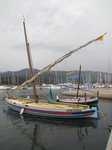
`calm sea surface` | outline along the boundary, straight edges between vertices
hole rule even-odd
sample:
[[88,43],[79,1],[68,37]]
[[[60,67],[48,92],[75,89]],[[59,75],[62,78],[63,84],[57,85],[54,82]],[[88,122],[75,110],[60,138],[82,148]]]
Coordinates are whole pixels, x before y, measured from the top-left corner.
[[[3,91],[0,91],[0,150],[105,150],[110,133],[109,128],[107,124],[112,125],[112,100],[99,100],[99,105],[98,109],[103,112],[104,115],[107,121],[106,123],[101,113],[99,115],[99,120],[81,120],[79,119],[67,121],[45,119],[39,118],[34,118],[30,116],[25,116],[19,117],[21,116],[17,113],[13,111],[8,108],[6,103],[2,98],[6,95],[6,91],[1,90]],[[16,94],[20,96],[20,95],[25,96],[32,96],[32,90],[21,90],[16,93]],[[44,96],[45,94],[48,99],[49,94],[49,90],[44,90]],[[54,96],[56,91],[60,93],[62,93],[58,90],[55,90],[54,92],[53,90]],[[43,98],[43,92],[41,92],[40,97]]]

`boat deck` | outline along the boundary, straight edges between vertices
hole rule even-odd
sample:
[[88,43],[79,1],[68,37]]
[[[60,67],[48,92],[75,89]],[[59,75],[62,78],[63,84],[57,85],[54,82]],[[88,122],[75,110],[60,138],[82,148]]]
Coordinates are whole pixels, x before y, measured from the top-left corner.
[[23,100],[19,99],[15,100],[17,99],[8,99],[9,102],[20,105],[28,105],[28,106],[41,108],[41,107],[45,108],[60,109],[64,109],[68,110],[66,109],[73,110],[78,110],[85,109],[85,110],[89,108],[89,106],[87,105],[78,105],[78,108],[77,105],[76,105],[72,104],[74,105],[70,104],[61,104],[63,105],[56,103],[58,104],[54,104],[46,102],[40,102],[40,101],[37,103],[33,102],[35,101],[24,99],[26,100],[21,99]]

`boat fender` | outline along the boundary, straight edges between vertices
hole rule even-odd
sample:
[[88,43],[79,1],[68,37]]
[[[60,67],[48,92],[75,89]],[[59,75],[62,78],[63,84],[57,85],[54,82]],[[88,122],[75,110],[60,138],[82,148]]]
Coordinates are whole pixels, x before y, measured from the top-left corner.
[[59,97],[57,91],[56,94],[56,101],[59,102]]
[[20,114],[21,116],[24,112],[24,108],[22,108],[20,112]]
[[27,99],[30,99],[30,96],[27,96]]

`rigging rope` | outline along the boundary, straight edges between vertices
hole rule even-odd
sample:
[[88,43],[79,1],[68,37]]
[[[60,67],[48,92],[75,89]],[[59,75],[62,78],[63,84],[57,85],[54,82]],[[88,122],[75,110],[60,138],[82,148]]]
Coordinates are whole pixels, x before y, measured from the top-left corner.
[[39,33],[45,37],[55,45],[60,49],[66,54],[66,51],[62,49],[64,48],[61,47],[50,38],[46,35],[43,33],[41,32],[43,31],[41,31],[36,27],[25,19],[28,23],[32,25],[32,27],[34,27]]
[[44,68],[32,77],[30,77],[32,78],[26,81],[22,84],[19,86],[9,94],[9,96],[18,90],[22,87],[26,85],[28,83],[32,82],[33,81],[39,76],[49,71],[52,67],[61,62],[65,59],[69,57],[74,53],[81,49],[94,42],[101,39],[99,38],[103,36],[107,33],[104,34],[101,36],[88,42],[85,44],[69,52],[63,56],[56,60],[55,61]]
[[43,88],[40,88],[40,89],[48,99],[49,102],[50,100],[50,96],[49,96],[44,92]]

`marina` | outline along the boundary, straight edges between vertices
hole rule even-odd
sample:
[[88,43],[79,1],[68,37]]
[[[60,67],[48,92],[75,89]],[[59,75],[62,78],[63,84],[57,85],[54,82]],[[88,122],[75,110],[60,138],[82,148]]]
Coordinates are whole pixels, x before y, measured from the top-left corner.
[[[75,146],[76,149],[99,150],[106,149],[106,148],[110,134],[110,127],[107,125],[112,125],[112,104],[111,100],[103,99],[99,99],[98,105],[99,115],[99,119],[97,120],[90,120],[92,119],[86,120],[85,119],[79,120],[68,120],[70,121],[64,120],[66,121],[60,120],[53,120],[40,118],[36,118],[32,116],[28,116],[22,115],[22,116],[14,111],[13,111],[7,107],[6,103],[3,99],[4,95],[6,95],[6,91],[4,90],[0,90],[0,115],[1,121],[0,125],[1,131],[0,137],[1,139],[0,144],[2,149],[8,150],[13,148],[18,150],[20,149],[24,149],[27,147],[28,150],[33,149],[53,149],[66,149],[64,150],[70,149],[70,150],[74,149]],[[29,96],[30,98],[34,98],[32,89],[24,89],[22,90],[18,90],[15,95],[16,96],[26,97]],[[54,97],[56,96],[56,92],[60,93],[60,96],[62,92],[60,89],[56,89],[54,90],[53,91]],[[39,88],[40,97],[44,99],[46,99],[45,95],[43,98],[43,92]],[[49,89],[45,89],[44,88],[44,93],[49,94]],[[99,111],[103,112],[105,118],[107,122],[106,124],[101,112]]]
[[3,150],[81,150],[112,150],[112,81],[111,83],[112,73],[111,67],[112,61],[111,57],[112,53],[112,45],[111,38],[112,32],[111,28],[112,8],[112,1],[87,1],[89,0],[81,1],[51,1],[53,0],[39,1],[25,0],[16,2],[12,0],[10,1],[0,1],[1,13],[1,26],[0,31],[1,45],[0,56],[1,54],[0,64],[0,149]]
[[[23,17],[23,23],[25,38],[27,52],[29,64],[31,78],[27,80],[20,85],[9,92],[7,90],[11,90],[7,87],[6,88],[6,94],[8,94],[1,99],[6,101],[7,106],[8,110],[6,111],[9,115],[11,111],[13,111],[19,115],[24,121],[28,119],[30,120],[29,123],[32,122],[32,119],[33,119],[33,124],[36,121],[40,123],[42,121],[46,122],[46,124],[49,123],[54,125],[56,121],[60,126],[60,122],[71,126],[72,123],[74,127],[74,122],[78,123],[78,126],[83,124],[83,120],[84,122],[86,136],[88,133],[87,127],[92,123],[97,129],[97,123],[100,118],[100,114],[101,112],[103,118],[107,124],[110,132],[110,125],[106,122],[105,117],[103,112],[99,110],[99,104],[98,107],[91,107],[88,105],[86,105],[86,95],[85,98],[85,104],[79,104],[79,100],[78,98],[78,103],[74,104],[59,102],[53,101],[54,97],[52,91],[52,90],[54,86],[47,87],[48,90],[49,88],[50,101],[45,98],[44,99],[40,99],[40,92],[38,96],[37,94],[37,90],[35,84],[35,79],[39,76],[44,74],[49,71],[52,67],[64,60],[66,58],[70,56],[77,51],[86,46],[98,40],[102,40],[104,35],[106,34],[106,33],[98,37],[75,49],[64,55],[35,74],[33,74],[33,69],[31,57],[30,48],[27,38],[25,23],[25,19]],[[22,98],[13,96],[18,90],[22,90],[26,89],[27,91],[27,85],[28,83],[32,83],[33,89],[32,87],[33,93],[33,100],[31,99],[30,101],[30,96],[25,97],[21,95]],[[79,89],[79,84],[78,82],[77,98],[81,95]],[[79,136],[81,132],[81,137],[83,135],[80,130],[77,131]],[[34,133],[35,136],[36,134],[35,129],[37,132],[37,126],[35,126]],[[80,80],[81,64],[80,66],[79,77],[79,82]],[[101,92],[97,92],[97,96],[98,98],[100,94],[101,96]],[[42,87],[43,90],[46,89],[46,85],[44,85],[44,88]],[[23,119],[26,118],[26,115],[29,116],[27,119]],[[86,93],[89,98],[91,96]],[[57,91],[55,94],[55,98],[57,96],[56,95]],[[33,118],[37,118],[36,119],[35,121]],[[71,148],[71,144],[69,144],[70,146]],[[54,88],[57,90],[59,89]],[[93,93],[93,91],[90,92]],[[68,95],[71,96],[71,94]],[[49,120],[50,122],[47,121]],[[87,99],[88,102],[88,98]]]
[[[23,15],[23,26],[25,39],[27,54],[29,64],[30,72],[30,79],[27,80],[20,85],[9,93],[7,93],[7,95],[5,99],[7,104],[9,108],[21,114],[33,115],[39,117],[53,118],[53,119],[57,118],[64,119],[74,119],[76,118],[81,119],[83,118],[88,119],[92,118],[97,119],[98,117],[98,113],[96,107],[91,107],[88,105],[74,104],[52,103],[53,97],[52,91],[50,87],[50,93],[51,99],[52,100],[47,103],[43,102],[43,99],[40,103],[39,100],[40,99],[39,96],[37,94],[35,83],[35,79],[39,76],[44,74],[50,71],[52,67],[61,62],[65,59],[69,57],[81,49],[89,45],[94,42],[103,40],[103,37],[108,33],[105,33],[90,41],[77,48],[74,49],[57,59],[52,63],[48,65],[38,72],[39,73],[34,74],[32,61],[30,49],[30,45],[28,41],[27,36],[26,30],[25,19]],[[11,96],[20,89],[27,86],[28,83],[32,83],[34,96],[34,100],[33,102],[27,99],[26,101],[23,97],[23,101],[21,101],[19,97],[15,98],[16,97],[12,98]],[[81,66],[80,64],[79,77],[80,78]],[[79,83],[78,85],[78,90],[79,88]],[[80,79],[78,80],[80,81]]]
[[[6,107],[5,105],[5,110],[2,106],[4,113],[5,111],[8,116],[14,116],[14,120],[23,119],[21,120],[25,122],[25,124],[30,124],[34,123],[35,125],[33,133],[34,137],[31,138],[35,139],[33,141],[32,147],[34,150],[35,144],[36,139],[37,141],[37,136],[35,136],[37,133],[37,122],[42,126],[44,121],[45,125],[50,124],[56,125],[56,127],[61,125],[62,128],[66,129],[65,126],[69,126],[75,128],[77,131],[79,139],[83,139],[84,134],[81,131],[84,126],[85,130],[85,134],[87,137],[88,133],[88,127],[92,127],[97,128],[98,126],[98,121],[99,121],[101,117],[103,117],[104,121],[105,122],[108,129],[110,132],[110,125],[106,122],[104,114],[105,113],[100,110],[99,109],[99,100],[97,99],[98,101],[98,107],[91,107],[88,105],[86,105],[86,96],[85,99],[85,104],[79,104],[79,99],[77,104],[64,103],[56,102],[56,94],[57,92],[61,92],[62,99],[63,97],[63,92],[60,88],[56,88],[56,86],[54,90],[54,85],[47,86],[45,85],[42,87],[38,88],[38,90],[42,90],[43,91],[38,91],[39,95],[37,95],[37,86],[36,88],[35,83],[35,79],[39,76],[47,72],[54,66],[77,51],[86,46],[98,40],[101,40],[106,33],[97,38],[92,40],[78,48],[75,49],[64,55],[58,59],[35,74],[33,74],[33,71],[30,51],[29,46],[27,39],[25,24],[25,20],[23,18],[23,23],[25,36],[26,46],[28,57],[30,72],[31,78],[27,80],[23,83],[20,85],[16,87],[10,88],[6,86],[1,86],[1,92],[4,92],[6,89],[6,96],[1,97],[2,101],[1,102],[5,101]],[[75,148],[71,144],[67,144],[67,147],[70,147],[70,149],[74,149]],[[32,88],[27,88],[27,83],[32,83]],[[60,143],[62,147],[61,148],[61,149],[65,149],[66,144]],[[77,96],[82,96],[81,95],[79,89],[79,83],[78,86],[78,92]],[[42,144],[37,145],[37,147],[41,145],[42,149],[45,147],[47,147]],[[47,98],[46,100],[45,96],[45,90],[50,90],[46,92]],[[101,93],[97,92],[97,98],[98,98]],[[54,149],[54,145],[47,149]],[[55,149],[60,149],[60,147],[55,146]],[[32,94],[30,96],[29,91],[32,90]],[[20,94],[21,98],[19,97],[18,96],[18,92],[20,91],[19,95]],[[74,93],[74,95],[70,94],[68,95],[71,96],[76,96]],[[89,97],[91,96],[86,93],[88,98]],[[66,142],[70,141],[70,139],[66,140]],[[63,133],[64,137],[65,137],[65,132]],[[94,147],[92,143],[92,147],[91,149]],[[103,115],[101,116],[100,117],[100,113]],[[81,70],[81,65],[80,67],[80,72]],[[22,91],[23,93],[25,95],[22,95]],[[7,149],[5,148],[3,146],[3,149]],[[40,92],[44,92],[44,94],[42,93]],[[53,95],[55,95],[55,99],[54,97]],[[68,139],[68,135],[67,133],[67,137]],[[85,146],[84,144],[84,148],[85,150]],[[93,91],[90,92],[93,93]],[[80,74],[79,77],[80,79]],[[55,94],[54,91],[56,92]],[[48,132],[47,135],[48,137]],[[58,135],[59,137],[59,132]],[[93,137],[93,132],[92,135]],[[55,144],[58,145],[60,144]]]

